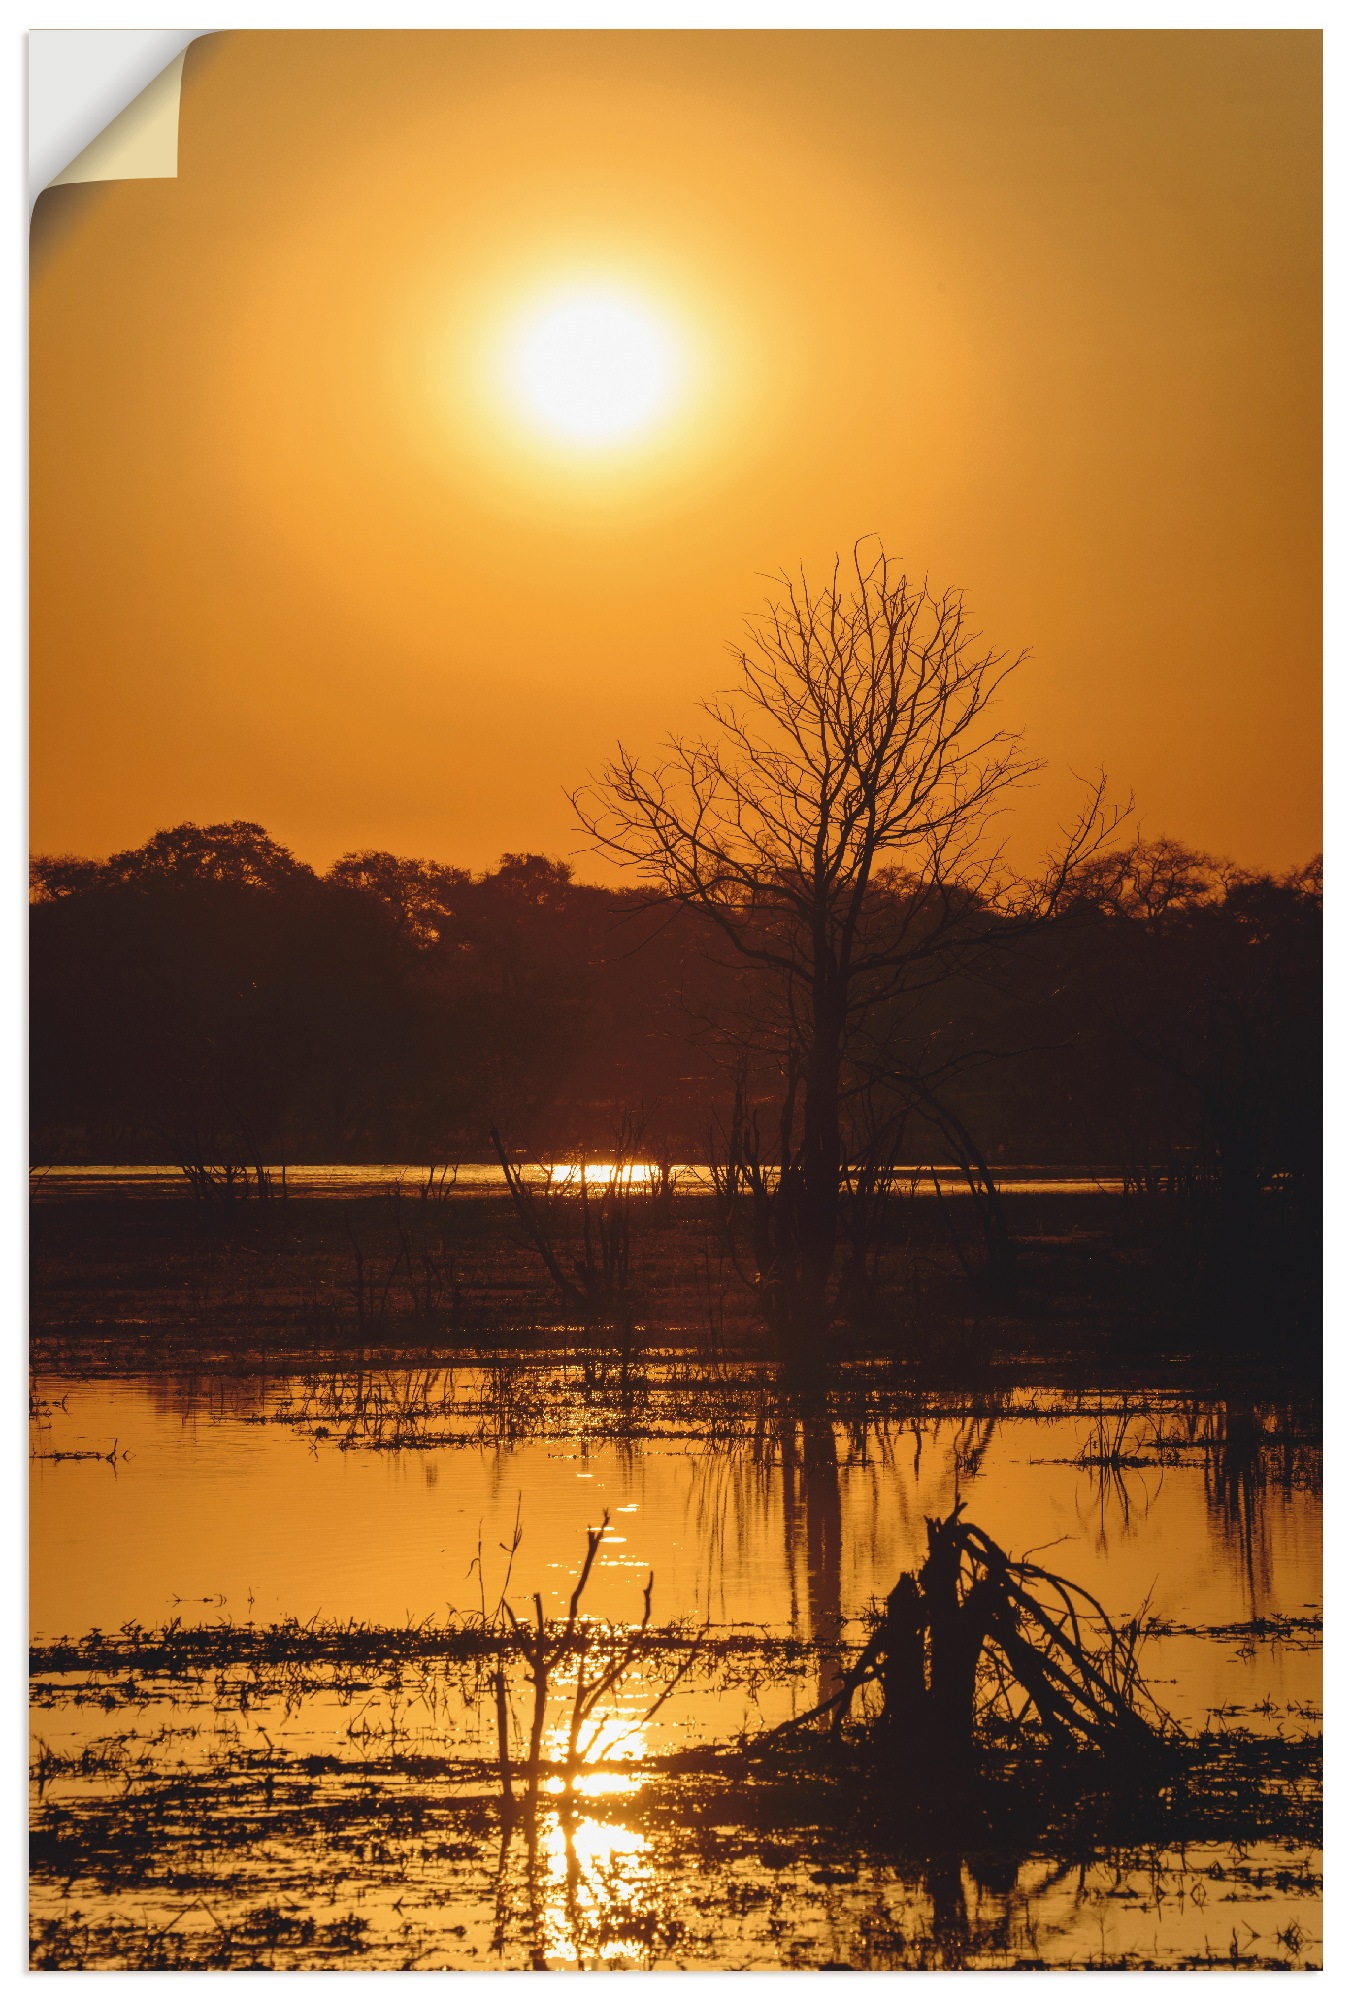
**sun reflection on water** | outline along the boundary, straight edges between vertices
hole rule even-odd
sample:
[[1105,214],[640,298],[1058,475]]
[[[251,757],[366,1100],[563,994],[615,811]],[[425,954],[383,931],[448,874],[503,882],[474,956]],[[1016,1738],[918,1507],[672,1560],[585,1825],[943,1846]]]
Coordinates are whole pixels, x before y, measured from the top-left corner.
[[549,1184],[559,1186],[576,1185],[582,1180],[588,1185],[650,1186],[659,1180],[661,1171],[655,1163],[646,1162],[600,1163],[556,1162],[549,1166]]
[[[554,1769],[540,1787],[552,1805],[541,1810],[530,1870],[531,1926],[546,1961],[577,1966],[629,1963],[645,1958],[644,1942],[652,1929],[660,1884],[648,1837],[634,1827],[578,1810],[578,1800],[634,1798],[646,1783],[641,1766],[650,1751],[643,1715],[611,1711],[580,1741],[574,1769]],[[567,1766],[570,1731],[566,1718],[545,1732],[544,1749],[552,1764]]]
[[[546,1779],[542,1788],[547,1794],[586,1797],[612,1796],[637,1793],[642,1787],[641,1767],[650,1753],[647,1730],[641,1716],[631,1716],[611,1711],[594,1723],[590,1731],[579,1743],[580,1767],[570,1772],[560,1769]],[[544,1733],[545,1754],[554,1764],[563,1765],[567,1763],[569,1728],[563,1721]],[[633,1764],[633,1771],[612,1769],[613,1765]]]
[[643,1944],[652,1924],[652,1903],[659,1886],[653,1855],[647,1837],[637,1829],[599,1818],[577,1817],[566,1811],[549,1814],[541,1826],[541,1849],[544,1866],[538,1919],[546,1957],[578,1966],[621,1963],[644,1957]]

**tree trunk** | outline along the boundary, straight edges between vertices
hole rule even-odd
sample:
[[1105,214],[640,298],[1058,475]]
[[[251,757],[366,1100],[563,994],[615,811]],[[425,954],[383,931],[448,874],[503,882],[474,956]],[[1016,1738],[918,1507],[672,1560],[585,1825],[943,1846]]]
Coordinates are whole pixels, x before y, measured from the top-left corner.
[[915,1575],[905,1572],[889,1595],[879,1640],[879,1675],[883,1698],[882,1723],[888,1755],[895,1775],[903,1784],[914,1783],[918,1766],[924,1762],[923,1745],[927,1732],[928,1704],[925,1652],[925,1610]]
[[814,1009],[813,1036],[807,1059],[804,1083],[802,1193],[800,1224],[800,1294],[801,1334],[806,1344],[819,1340],[827,1321],[827,1300],[835,1262],[841,1161],[840,1108],[840,1068],[843,1020],[835,1000],[818,997]]
[[983,1641],[980,1592],[974,1589],[963,1603],[959,1591],[963,1547],[953,1520],[929,1527],[929,1553],[920,1571],[919,1584],[930,1632],[929,1681],[925,1748],[935,1770],[957,1792],[970,1781],[974,1752],[975,1675]]

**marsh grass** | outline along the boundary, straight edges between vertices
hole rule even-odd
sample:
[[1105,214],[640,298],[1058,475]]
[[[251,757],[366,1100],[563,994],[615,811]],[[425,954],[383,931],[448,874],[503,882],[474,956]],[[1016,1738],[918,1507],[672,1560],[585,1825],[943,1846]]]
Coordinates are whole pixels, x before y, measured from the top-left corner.
[[[608,1521],[591,1530],[565,1615],[519,1617],[509,1601],[519,1522],[492,1608],[480,1549],[478,1611],[391,1628],[336,1621],[131,1625],[33,1649],[34,1708],[57,1719],[91,1709],[108,1718],[98,1731],[37,1738],[34,1760],[33,1965],[39,1968],[223,1969],[344,1966],[773,1964],[920,1967],[1056,1964],[1287,1966],[1312,1962],[1320,1739],[1307,1733],[1258,1736],[1223,1722],[1190,1739],[1171,1731],[1166,1755],[1139,1759],[1131,1783],[1091,1726],[1077,1743],[1011,1732],[992,1703],[973,1706],[970,1771],[961,1813],[936,1818],[878,1755],[887,1709],[826,1733],[802,1726],[614,1758],[588,1729],[633,1676],[643,1685],[645,1722],[692,1672],[710,1692],[787,1696],[800,1711],[830,1648],[749,1631],[652,1624],[652,1578],[629,1626],[587,1619],[584,1597]],[[1104,1912],[1120,1902],[1163,1925],[1175,1900],[1187,1921],[1165,1951],[1123,1938],[1112,1951]],[[1092,1695],[1117,1687],[1125,1716],[1142,1713],[1136,1675],[1074,1628]],[[328,1750],[298,1748],[286,1736],[319,1703]],[[1240,1915],[1216,1937],[1192,1920],[1214,1896]],[[1210,1635],[1277,1642],[1271,1620]],[[1048,1657],[1066,1657],[1064,1620],[1042,1634]],[[878,1652],[862,1633],[851,1687]],[[599,1800],[578,1791],[582,1776],[619,1786]],[[550,1714],[562,1713],[555,1756],[544,1753]]]
[[[187,1769],[171,1743],[105,1731],[82,1754],[39,1751],[35,1769],[33,1966],[44,1968],[217,1969],[569,1964],[921,1967],[1033,1964],[1229,1964],[1235,1946],[1246,1965],[1308,1964],[1317,1927],[1318,1740],[1214,1731],[1190,1745],[1163,1788],[1125,1796],[990,1754],[984,1812],[960,1837],[936,1849],[931,1829],[909,1820],[867,1763],[818,1738],[768,1746],[701,1746],[629,1768],[630,1790],[571,1809],[557,1796],[504,1826],[494,1758],[447,1754],[355,1731],[333,1752],[292,1754],[279,1742],[204,1727],[197,1765]],[[1148,1942],[1171,1911],[1184,1941]]]
[[[566,1185],[527,1199],[563,1281],[558,1283],[509,1196],[458,1196],[442,1188],[205,1207],[182,1196],[35,1191],[32,1214],[34,1354],[41,1365],[171,1365],[176,1358],[271,1366],[381,1347],[411,1359],[571,1347],[632,1355],[681,1348],[713,1364],[767,1356],[767,1334],[752,1290],[737,1281],[713,1195],[661,1192]],[[1017,1233],[1019,1286],[1005,1298],[969,1281],[953,1249],[949,1228],[976,1227],[961,1195],[907,1203],[906,1230],[868,1277],[866,1308],[842,1310],[829,1336],[832,1357],[872,1355],[974,1388],[992,1373],[1043,1365],[1127,1368],[1162,1354],[1216,1367],[1215,1327],[1191,1327],[1149,1246],[1123,1233],[1121,1198],[1091,1193],[1019,1196],[1011,1208]],[[1279,1352],[1284,1371],[1315,1359],[1274,1308],[1256,1338],[1231,1341],[1225,1358],[1261,1368],[1264,1350]]]
[[[784,1714],[805,1715],[868,1648],[866,1621],[809,1642],[746,1628],[698,1629],[635,1587],[626,1622],[588,1618],[583,1573],[569,1613],[552,1619],[483,1561],[478,1610],[392,1628],[344,1621],[239,1622],[205,1603],[164,1624],[52,1640],[33,1650],[34,1966],[156,1969],[496,1966],[1290,1966],[1316,1962],[1319,1740],[1308,1704],[1222,1708],[1128,1784],[1100,1753],[1009,1729],[998,1702],[976,1707],[965,1812],[938,1830],[879,1754],[875,1688],[839,1728],[765,1733]],[[808,1400],[768,1362],[701,1203],[661,1192],[633,1203],[626,1283],[645,1310],[629,1345],[561,1303],[505,1198],[461,1203],[432,1193],[337,1202],[40,1201],[37,1359],[83,1378],[133,1371],[174,1407],[291,1429],[314,1453],[494,1450],[551,1440],[571,1453],[653,1439],[716,1463],[737,1440],[762,1485],[790,1477],[825,1430],[836,1467],[891,1463],[943,1429],[961,1479],[978,1475],[998,1421],[1084,1420],[1068,1463],[1126,1527],[1146,1511],[1163,1468],[1200,1467],[1208,1518],[1230,1547],[1246,1547],[1266,1493],[1318,1490],[1318,1413],[1274,1327],[1274,1364],[1188,1341],[1095,1198],[1018,1206],[1020,1296],[998,1308],[974,1295],[934,1234],[922,1288],[876,1273],[867,1336]],[[34,1455],[54,1484],[121,1478],[119,1444],[63,1434],[70,1412],[40,1374],[32,1405]],[[1207,1627],[1150,1620],[1152,1637],[1207,1638],[1240,1652],[1316,1646],[1319,1621],[1303,1613]],[[594,1726],[611,1712],[642,1717],[669,1683],[676,1689],[642,1748],[612,1757]],[[917,1199],[915,1232],[948,1225]],[[695,1532],[717,1533],[716,1492]]]

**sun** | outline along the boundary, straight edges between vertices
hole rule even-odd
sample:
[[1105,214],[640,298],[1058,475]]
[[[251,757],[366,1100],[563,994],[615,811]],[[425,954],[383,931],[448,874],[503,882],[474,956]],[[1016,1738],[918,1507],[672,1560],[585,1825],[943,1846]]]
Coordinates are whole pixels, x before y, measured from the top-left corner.
[[642,299],[614,288],[580,287],[551,294],[528,307],[509,333],[505,353],[505,384],[520,415],[536,428],[574,448],[597,451],[624,445],[654,428],[676,403],[685,370],[681,345],[672,327]]

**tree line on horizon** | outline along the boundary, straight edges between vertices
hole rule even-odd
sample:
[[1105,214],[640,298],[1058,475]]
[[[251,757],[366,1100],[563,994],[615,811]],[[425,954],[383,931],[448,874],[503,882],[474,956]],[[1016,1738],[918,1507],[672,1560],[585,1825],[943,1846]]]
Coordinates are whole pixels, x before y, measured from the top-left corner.
[[[583,1148],[602,1158],[625,1123],[661,1158],[704,1160],[735,1103],[773,1105],[783,1068],[769,1037],[756,1048],[753,978],[697,910],[658,903],[645,889],[580,883],[561,860],[522,852],[481,873],[375,850],[351,853],[317,873],[252,822],[176,826],[109,860],[39,856],[32,868],[32,1125],[35,1162],[230,1159],[434,1162],[490,1158],[487,1132],[494,1123],[520,1149],[555,1157]],[[895,1027],[929,1089],[900,1149],[912,1161],[951,1161],[957,1131],[989,1162],[1161,1170],[1171,1161],[1242,1152],[1258,1177],[1313,1173],[1319,1134],[1319,866],[1279,876],[1252,872],[1161,840],[1095,855],[1082,867],[1059,920],[894,1001]],[[897,892],[881,870],[876,895]]]

